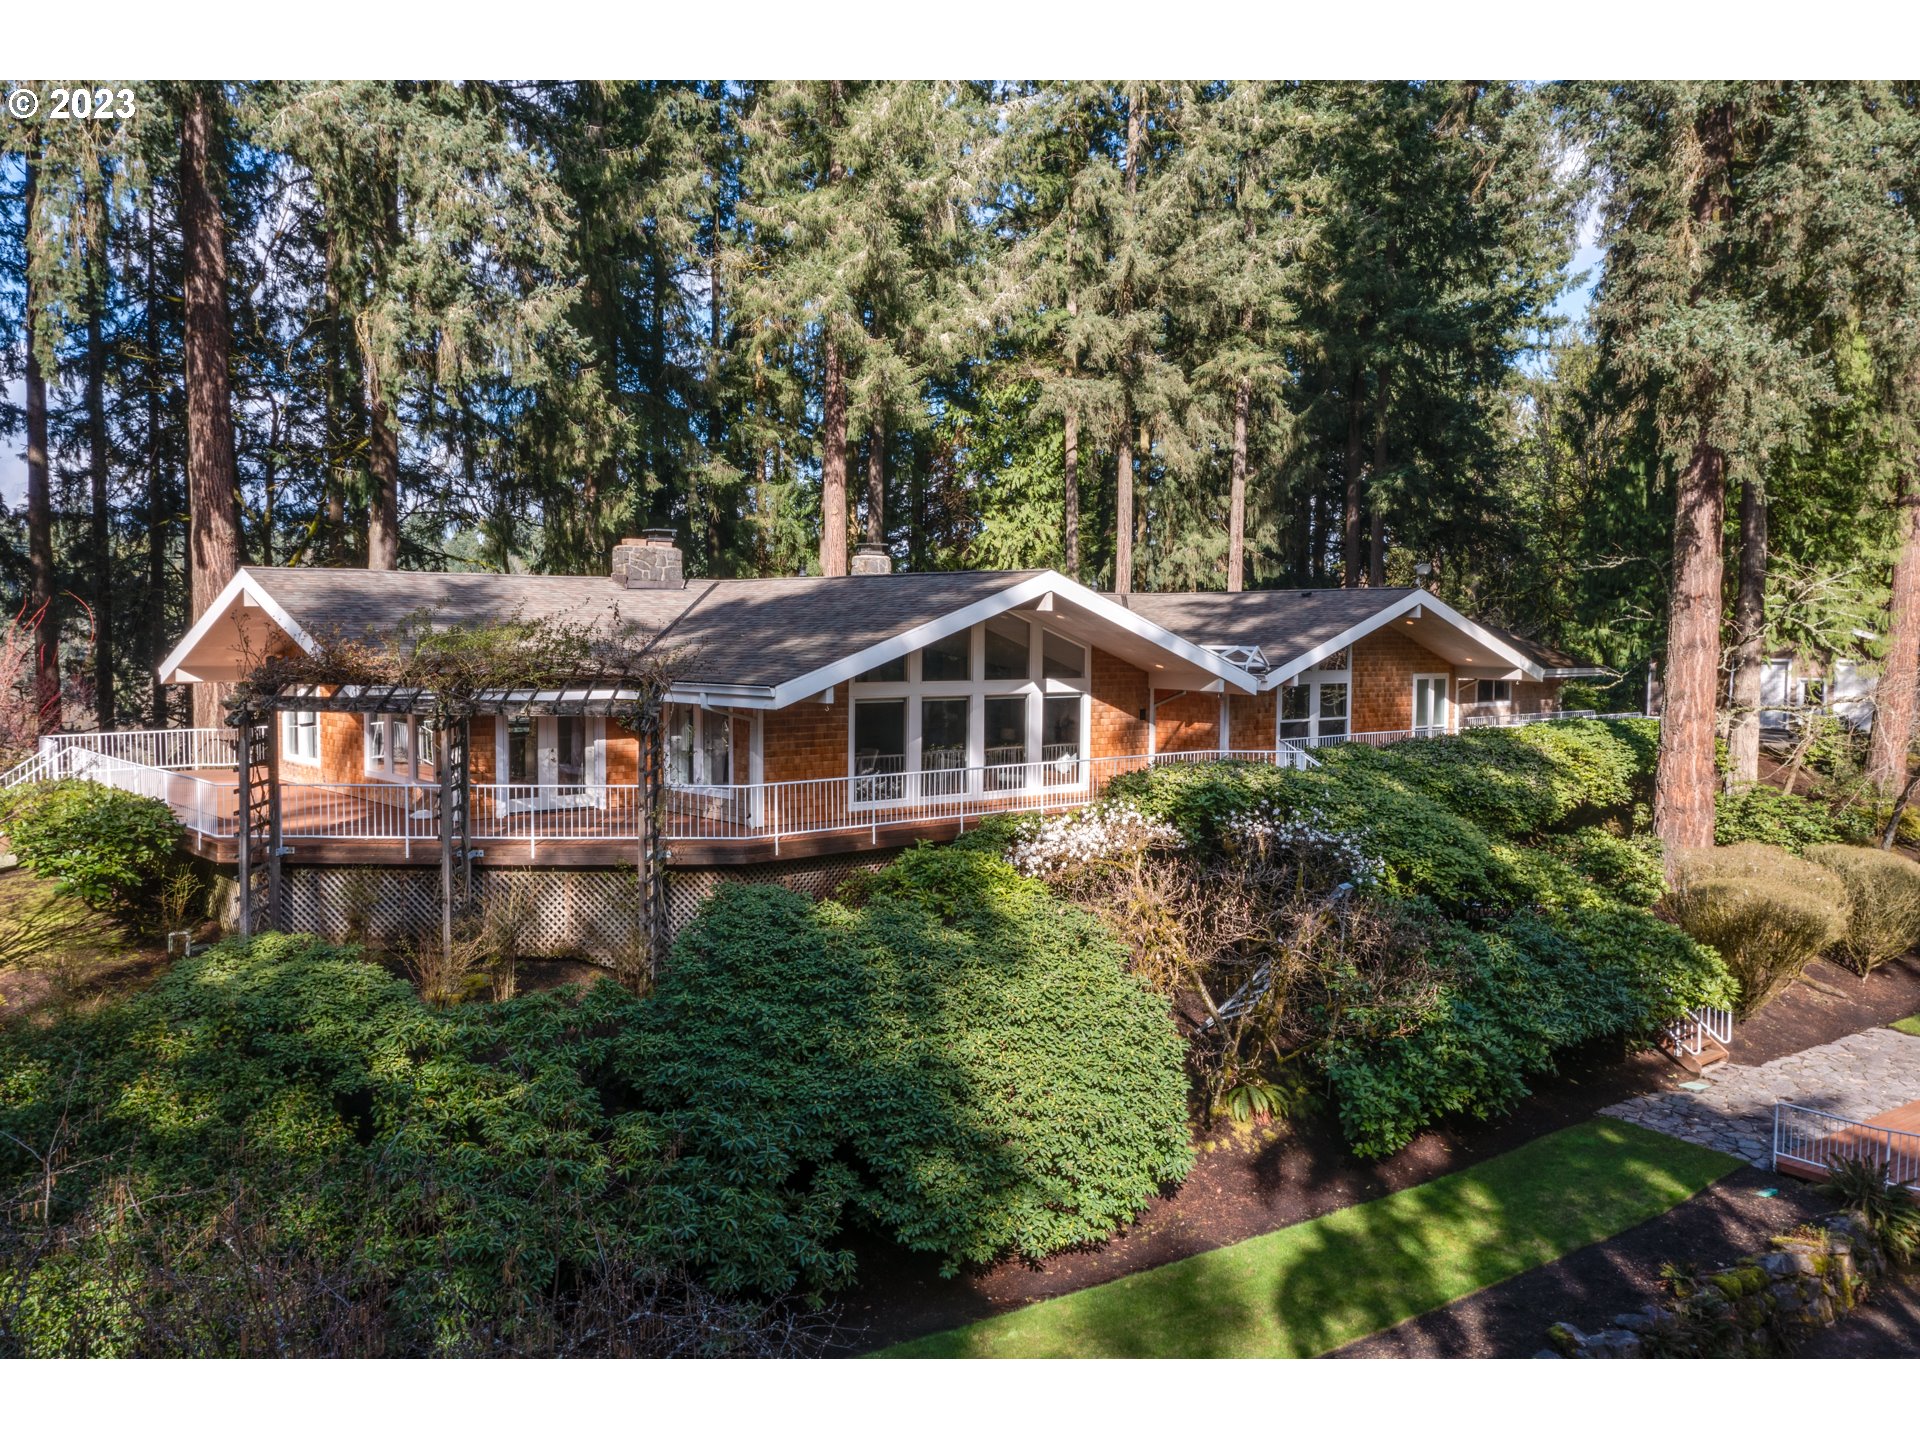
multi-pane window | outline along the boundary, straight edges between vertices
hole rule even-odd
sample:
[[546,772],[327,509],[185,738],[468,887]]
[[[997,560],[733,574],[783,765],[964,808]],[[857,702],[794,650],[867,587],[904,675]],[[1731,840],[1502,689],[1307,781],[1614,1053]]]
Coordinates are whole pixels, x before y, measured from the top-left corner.
[[984,640],[984,675],[987,680],[1027,680],[1030,675],[1030,628],[1027,621],[1016,617],[1000,616],[986,621],[983,628]]
[[1340,740],[1349,734],[1351,722],[1350,650],[1344,649],[1280,688],[1277,718],[1278,741],[1311,744],[1324,740]]
[[1348,728],[1349,687],[1345,682],[1323,683],[1317,685],[1318,694],[1317,713],[1320,737],[1327,738],[1345,736]]
[[1512,699],[1512,682],[1508,680],[1497,680],[1481,679],[1475,682],[1475,703],[1509,703]]
[[1084,679],[1088,673],[1086,648],[1051,631],[1043,631],[1043,661],[1042,674],[1044,679]]
[[1081,740],[1082,701],[1079,696],[1047,696],[1042,703],[1042,758],[1049,762],[1077,761],[1082,758]]
[[853,680],[848,762],[856,804],[961,795],[982,790],[1020,790],[1080,782],[1092,653],[1087,645],[1047,628],[1034,616],[1008,613],[931,642],[899,661],[875,666]]
[[435,754],[432,729],[422,717],[403,716],[368,716],[363,719],[365,770],[368,775],[392,779],[431,780]]
[[1279,711],[1279,733],[1282,740],[1309,738],[1311,730],[1313,693],[1311,684],[1294,682],[1283,685],[1280,692]]
[[900,799],[904,792],[903,774],[906,768],[906,736],[908,703],[906,699],[860,700],[853,706],[853,773],[857,778],[855,800],[865,802]]
[[970,655],[971,631],[963,630],[930,643],[920,653],[922,682],[963,682],[971,680]]

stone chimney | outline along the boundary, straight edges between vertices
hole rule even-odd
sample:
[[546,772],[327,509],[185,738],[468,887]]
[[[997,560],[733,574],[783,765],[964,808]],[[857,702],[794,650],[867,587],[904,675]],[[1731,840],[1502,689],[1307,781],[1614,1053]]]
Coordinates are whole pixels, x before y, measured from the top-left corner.
[[676,545],[673,529],[644,530],[640,538],[624,538],[613,550],[612,577],[631,590],[684,588],[683,555]]
[[883,543],[863,542],[856,547],[851,562],[851,574],[857,576],[891,574],[891,559],[889,550]]

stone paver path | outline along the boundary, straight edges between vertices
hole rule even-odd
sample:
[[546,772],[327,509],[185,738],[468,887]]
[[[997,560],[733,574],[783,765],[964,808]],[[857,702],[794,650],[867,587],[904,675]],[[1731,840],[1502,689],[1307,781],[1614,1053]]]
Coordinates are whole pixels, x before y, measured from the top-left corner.
[[1772,1163],[1772,1105],[1782,1101],[1860,1121],[1920,1099],[1920,1037],[1878,1027],[1757,1066],[1725,1065],[1705,1076],[1705,1090],[1692,1091],[1676,1088],[1609,1106],[1602,1113],[1726,1153],[1763,1167]]

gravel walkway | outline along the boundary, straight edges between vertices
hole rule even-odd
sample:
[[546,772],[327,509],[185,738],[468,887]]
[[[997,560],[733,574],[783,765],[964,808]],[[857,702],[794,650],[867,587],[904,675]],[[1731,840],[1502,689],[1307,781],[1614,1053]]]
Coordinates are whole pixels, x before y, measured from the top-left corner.
[[1732,1155],[1762,1167],[1770,1166],[1772,1155],[1772,1105],[1781,1101],[1861,1120],[1920,1099],[1920,1037],[1878,1027],[1756,1066],[1724,1065],[1705,1077],[1703,1090],[1675,1088],[1612,1105],[1600,1112]]

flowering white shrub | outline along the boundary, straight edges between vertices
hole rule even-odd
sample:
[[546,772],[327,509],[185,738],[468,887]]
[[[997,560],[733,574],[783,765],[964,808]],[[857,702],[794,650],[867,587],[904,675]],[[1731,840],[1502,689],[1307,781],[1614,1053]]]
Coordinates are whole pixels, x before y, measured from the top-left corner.
[[1288,851],[1303,858],[1311,856],[1345,873],[1356,886],[1367,886],[1385,878],[1385,864],[1378,858],[1367,854],[1355,834],[1330,829],[1320,811],[1311,809],[1289,816],[1278,802],[1269,798],[1230,818],[1221,829],[1229,846]]
[[1085,863],[1135,854],[1153,846],[1176,844],[1182,839],[1174,826],[1151,818],[1130,802],[1104,801],[1079,811],[1051,818],[1032,825],[1010,847],[1007,858],[1020,873],[1033,877],[1046,877]]

